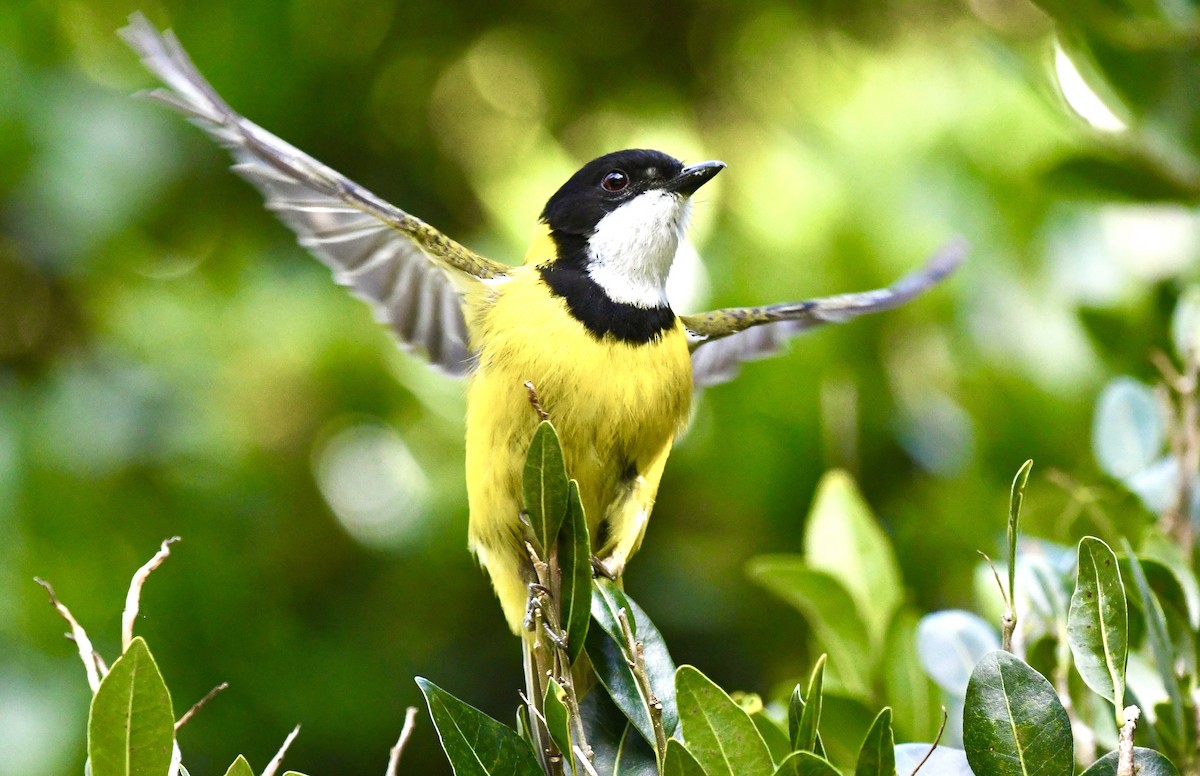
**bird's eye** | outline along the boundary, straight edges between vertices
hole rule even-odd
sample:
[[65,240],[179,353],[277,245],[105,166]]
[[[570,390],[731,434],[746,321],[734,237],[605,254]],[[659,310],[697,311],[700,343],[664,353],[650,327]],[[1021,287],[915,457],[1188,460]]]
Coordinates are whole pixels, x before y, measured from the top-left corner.
[[618,169],[608,172],[602,180],[601,185],[607,192],[619,192],[625,189],[629,184],[629,176],[623,171]]

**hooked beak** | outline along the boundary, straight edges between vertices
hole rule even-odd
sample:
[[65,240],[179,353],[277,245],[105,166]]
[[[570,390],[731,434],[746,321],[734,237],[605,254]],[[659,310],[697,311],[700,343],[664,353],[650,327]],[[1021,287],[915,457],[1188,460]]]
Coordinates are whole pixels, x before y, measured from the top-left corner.
[[664,190],[685,196],[689,196],[714,177],[727,165],[723,162],[714,160],[700,163],[686,167],[674,178],[664,186]]

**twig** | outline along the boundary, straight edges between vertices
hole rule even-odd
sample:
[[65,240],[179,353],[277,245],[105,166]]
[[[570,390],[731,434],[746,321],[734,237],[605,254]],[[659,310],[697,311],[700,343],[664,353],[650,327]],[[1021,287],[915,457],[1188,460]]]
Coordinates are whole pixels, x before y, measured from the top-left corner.
[[578,745],[574,747],[574,753],[578,761],[588,775],[589,776],[599,776],[599,775],[592,764],[590,759],[591,755],[589,755],[585,752]]
[[418,708],[410,706],[406,710],[405,720],[398,741],[390,750],[388,764],[385,776],[397,776],[399,763],[403,750],[412,734],[415,727]]
[[261,776],[274,776],[281,765],[285,755],[288,749],[300,731],[300,725],[297,725],[286,738],[278,751],[263,771]]
[[1000,592],[1005,609],[1001,617],[1002,635],[1002,648],[1006,651],[1011,653],[1013,636],[1017,622],[1013,603],[1006,591],[996,566],[988,555],[981,550],[976,551],[985,559],[992,571]]
[[1118,747],[1118,763],[1116,776],[1134,776],[1134,733],[1140,714],[1140,709],[1135,705],[1130,705],[1123,710],[1124,724],[1120,731]]
[[656,752],[660,768],[665,757],[667,742],[662,720],[663,706],[654,694],[651,687],[646,669],[642,644],[635,639],[626,610],[622,608],[616,613],[628,651],[627,662],[639,686],[640,691],[646,701],[656,741]]
[[170,554],[170,545],[179,541],[180,537],[176,536],[163,541],[159,551],[146,563],[136,571],[131,580],[122,617],[122,654],[128,649],[133,638],[133,627],[138,613],[141,590],[150,573],[160,566]]
[[543,409],[534,385],[532,381],[526,381],[523,386],[527,389],[530,404],[538,416],[541,421],[545,421],[549,420],[549,414]]
[[1190,516],[1193,493],[1193,479],[1200,466],[1200,408],[1197,404],[1198,380],[1200,376],[1200,364],[1194,351],[1186,353],[1182,370],[1177,370],[1165,352],[1156,349],[1150,353],[1150,360],[1159,371],[1169,393],[1165,401],[1169,424],[1173,427],[1171,448],[1178,467],[1176,491],[1174,503],[1161,517],[1163,529],[1180,544],[1186,555],[1190,556],[1194,538]]
[[213,688],[182,715],[174,726],[175,731],[179,731],[195,714],[217,695],[228,688],[228,682],[223,682]]
[[45,589],[52,605],[68,623],[71,631],[69,636],[75,643],[86,672],[89,686],[94,694],[99,688],[101,680],[107,671],[101,669],[98,655],[95,651],[86,632],[74,617],[67,607],[59,601],[50,583],[36,577],[34,581]]
[[910,773],[910,776],[916,776],[917,772],[926,764],[939,744],[944,732],[948,719],[948,713],[944,705],[942,708],[943,714],[943,719],[934,740],[925,754]]

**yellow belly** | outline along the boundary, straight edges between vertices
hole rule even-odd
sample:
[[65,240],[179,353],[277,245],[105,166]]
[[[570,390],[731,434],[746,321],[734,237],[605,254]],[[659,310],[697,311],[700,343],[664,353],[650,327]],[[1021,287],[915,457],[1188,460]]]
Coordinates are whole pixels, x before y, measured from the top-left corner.
[[523,269],[499,289],[499,295],[475,327],[475,349],[481,356],[468,388],[466,467],[470,513],[469,543],[491,576],[511,627],[517,631],[524,612],[528,578],[519,517],[524,456],[538,419],[528,400],[525,381],[534,383],[540,402],[561,436],[569,474],[578,481],[596,555],[616,557],[620,566],[638,546],[673,439],[687,420],[692,392],[691,363],[684,330],[679,323],[655,342],[633,345],[612,339],[598,340],[570,315],[563,300],[551,296],[533,268]]

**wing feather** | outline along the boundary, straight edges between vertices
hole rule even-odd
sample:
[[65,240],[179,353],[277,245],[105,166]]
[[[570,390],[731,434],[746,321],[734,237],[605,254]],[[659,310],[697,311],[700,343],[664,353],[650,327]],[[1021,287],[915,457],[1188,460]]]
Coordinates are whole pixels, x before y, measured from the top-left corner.
[[964,241],[958,239],[942,249],[921,268],[908,274],[887,288],[764,307],[730,308],[681,318],[691,337],[693,377],[696,388],[719,384],[730,380],[738,374],[743,363],[768,357],[780,352],[794,336],[827,323],[841,323],[863,315],[889,310],[904,304],[938,283],[954,270],[965,258],[967,247]]
[[266,207],[296,233],[299,242],[330,268],[336,281],[370,304],[379,320],[392,328],[405,348],[422,352],[436,368],[453,375],[464,375],[473,365],[462,295],[485,279],[504,277],[509,268],[474,253],[234,112],[204,79],[170,30],[161,34],[142,14],[134,14],[120,34],[168,88],[152,91],[149,96],[181,112],[229,150],[236,161],[232,168],[264,194]]

